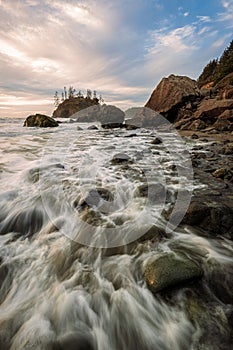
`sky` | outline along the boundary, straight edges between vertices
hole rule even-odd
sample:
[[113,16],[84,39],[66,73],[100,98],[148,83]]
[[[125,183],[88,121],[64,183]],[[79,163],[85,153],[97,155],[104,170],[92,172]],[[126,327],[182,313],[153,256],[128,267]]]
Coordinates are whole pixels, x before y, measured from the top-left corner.
[[233,38],[233,0],[192,0],[186,1],[166,0],[11,0],[0,0],[0,117],[25,117],[36,112],[51,115],[54,109],[54,93],[57,89],[60,95],[64,86],[71,86],[84,92],[88,89],[95,90],[102,95],[107,104],[113,104],[123,109],[144,105],[155,87],[163,77],[171,74],[184,75],[197,79],[205,65],[212,59],[219,57]]

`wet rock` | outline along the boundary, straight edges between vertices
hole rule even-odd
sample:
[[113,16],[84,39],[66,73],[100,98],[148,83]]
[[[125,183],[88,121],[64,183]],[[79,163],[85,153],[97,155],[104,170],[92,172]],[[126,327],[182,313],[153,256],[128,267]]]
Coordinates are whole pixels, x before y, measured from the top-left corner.
[[233,237],[233,229],[232,231],[233,223],[233,209],[224,203],[223,199],[220,200],[219,195],[217,201],[213,200],[201,197],[199,200],[194,200],[190,205],[182,222],[182,223],[195,226],[201,228],[204,232],[208,233],[213,236],[220,235],[224,235],[228,236]]
[[110,105],[106,105],[101,107],[101,114],[100,118],[101,126],[106,129],[108,129],[122,127],[123,125],[125,114],[123,111],[115,106]]
[[91,335],[89,334],[90,335],[85,334],[86,332],[81,333],[77,332],[73,333],[71,333],[63,335],[53,346],[53,350],[94,350],[94,348],[92,342]]
[[150,142],[150,143],[154,145],[158,145],[162,143],[162,139],[158,137],[155,138],[155,139]]
[[211,262],[210,261],[208,268],[206,276],[207,282],[211,289],[215,294],[223,303],[232,304],[233,302],[233,265],[228,263],[223,264],[222,266],[221,264],[216,262],[211,264]]
[[96,207],[100,204],[101,200],[108,201],[110,202],[114,200],[114,195],[107,189],[99,187],[95,188],[97,189],[91,189],[85,198],[80,201],[80,203],[79,205],[77,201],[74,202],[74,206],[76,207],[78,206],[83,209],[83,208],[88,207]]
[[199,139],[199,136],[198,135],[194,133],[194,134],[191,135],[191,138],[194,139]]
[[147,197],[150,202],[150,203],[157,204],[162,204],[165,202],[166,196],[166,190],[163,184],[159,183],[155,183],[157,184],[143,184],[138,187],[136,191],[135,195],[138,195],[140,197]]
[[191,280],[202,277],[203,271],[201,267],[195,262],[189,259],[183,254],[167,253],[162,253],[149,259],[146,265],[144,273],[144,277],[149,288],[154,294],[168,288],[173,287]]
[[82,131],[83,130],[79,125],[77,128],[78,131]]
[[115,165],[118,164],[127,163],[132,161],[131,159],[127,154],[123,153],[117,153],[119,154],[114,155],[111,161],[111,163]]
[[124,125],[127,131],[128,130],[135,130],[139,128],[139,126],[137,126],[132,123],[131,124],[131,120],[127,120],[127,121]]
[[190,205],[182,222],[191,225],[197,225],[201,222],[207,217],[210,216],[210,210],[208,206],[204,203],[197,201],[193,201]]
[[128,138],[137,137],[138,135],[134,133],[135,134],[130,134],[125,136],[125,138]]
[[98,130],[98,127],[94,125],[89,126],[87,129],[90,130]]
[[217,178],[224,179],[224,178],[227,174],[228,170],[225,168],[221,168],[216,170],[215,170],[212,175]]
[[150,229],[137,240],[139,242],[144,242],[149,240],[156,241],[160,241],[164,238],[168,238],[168,234],[165,231],[165,230],[157,226],[153,225]]
[[226,145],[223,149],[223,154],[228,155],[233,155],[233,143],[230,143]]
[[15,213],[6,218],[5,220],[1,222],[0,227],[0,235],[6,234],[11,232],[18,233],[26,237],[32,236],[33,235],[41,229],[43,225],[47,222],[48,218],[46,213],[45,213],[41,210],[37,208],[29,208],[18,212],[16,215]]
[[34,114],[36,115],[31,115],[27,117],[25,121],[23,126],[30,127],[55,127],[59,126],[58,122],[52,118],[48,116],[40,114]]

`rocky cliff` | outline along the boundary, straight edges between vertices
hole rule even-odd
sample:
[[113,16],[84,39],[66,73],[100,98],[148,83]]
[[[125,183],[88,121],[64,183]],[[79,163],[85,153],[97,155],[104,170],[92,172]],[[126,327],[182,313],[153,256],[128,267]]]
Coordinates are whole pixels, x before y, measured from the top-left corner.
[[80,111],[89,107],[99,105],[99,103],[98,99],[94,98],[94,99],[82,97],[74,97],[65,100],[61,103],[53,113],[53,118],[68,118],[72,116],[74,114]]

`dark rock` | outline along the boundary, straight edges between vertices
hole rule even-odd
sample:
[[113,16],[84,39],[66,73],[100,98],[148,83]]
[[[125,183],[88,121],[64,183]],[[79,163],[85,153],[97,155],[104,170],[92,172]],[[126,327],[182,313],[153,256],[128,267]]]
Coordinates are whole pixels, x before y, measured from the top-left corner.
[[123,153],[119,153],[115,155],[114,155],[111,161],[111,163],[115,165],[116,164],[118,164],[127,163],[131,161],[131,159],[127,154]]
[[203,221],[206,217],[210,215],[210,211],[209,207],[205,203],[193,201],[190,205],[182,222],[191,225],[197,225]]
[[148,197],[148,199],[151,203],[156,204],[162,204],[165,202],[166,196],[166,191],[165,186],[159,183],[155,183],[157,184],[146,184],[140,185],[137,189],[135,194],[141,197]]
[[34,114],[36,115],[31,115],[27,117],[25,121],[23,126],[30,127],[56,127],[59,125],[57,121],[50,117],[45,115],[39,114]]
[[135,130],[139,128],[139,126],[137,126],[132,123],[131,124],[131,120],[127,120],[127,121],[124,125],[124,126],[126,129],[127,130]]
[[163,290],[194,279],[202,277],[203,271],[201,267],[194,261],[189,259],[184,255],[180,253],[179,254],[171,253],[162,253],[149,259],[146,265],[144,273],[144,277],[149,289],[154,293],[156,293]]
[[208,272],[206,278],[211,289],[215,294],[222,302],[232,304],[233,302],[233,292],[232,294],[233,286],[233,265],[231,264],[227,264],[221,265],[221,264],[216,262],[216,263],[209,266]]
[[199,139],[199,136],[196,134],[192,134],[191,138],[194,139]]
[[194,200],[190,205],[182,222],[182,223],[198,227],[205,231],[207,233],[213,236],[222,235],[233,236],[233,229],[232,231],[233,223],[233,209],[218,199],[218,201],[200,197],[200,200]]
[[233,155],[233,143],[230,143],[226,145],[223,149],[223,153],[226,155]]
[[78,131],[82,131],[83,130],[79,125],[77,128]]
[[162,143],[162,139],[158,137],[157,137],[149,143],[152,143],[150,144],[157,145]]
[[90,130],[98,130],[98,127],[94,125],[89,126],[87,129]]
[[80,333],[82,332],[69,333],[64,335],[60,337],[58,341],[54,343],[53,348],[53,350],[94,350],[92,337],[84,331],[84,332]]
[[95,188],[97,189],[91,189],[85,198],[78,202],[76,201],[74,202],[74,206],[77,207],[79,206],[80,208],[89,207],[96,207],[100,204],[101,200],[108,201],[110,201],[109,202],[114,200],[114,196],[113,195],[109,190],[99,187]]
[[137,137],[138,135],[134,133],[135,134],[131,134],[124,136],[127,138]]

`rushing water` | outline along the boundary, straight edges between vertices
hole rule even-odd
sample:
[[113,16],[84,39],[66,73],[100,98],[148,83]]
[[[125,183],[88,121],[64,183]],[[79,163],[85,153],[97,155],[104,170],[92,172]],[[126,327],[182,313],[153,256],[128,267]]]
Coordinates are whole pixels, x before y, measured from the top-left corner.
[[[231,241],[204,238],[184,227],[152,239],[143,239],[144,235],[152,225],[162,229],[167,226],[167,214],[175,205],[179,193],[192,190],[203,185],[181,177],[174,167],[174,151],[178,154],[183,146],[168,133],[166,137],[167,147],[162,144],[151,145],[150,141],[154,139],[154,132],[143,129],[139,131],[113,130],[87,130],[87,125],[83,124],[84,131],[77,130],[77,124],[63,124],[53,129],[22,128],[22,120],[2,119],[0,134],[1,149],[0,176],[0,304],[0,350],[42,349],[155,350],[196,350],[228,349],[224,342],[229,333],[227,319],[230,308],[215,297],[205,282],[200,287],[210,300],[212,307],[204,300],[199,300],[192,292],[189,286],[175,290],[170,296],[152,295],[144,281],[143,272],[149,258],[161,252],[176,249],[187,251],[192,256],[202,261],[206,276],[211,266],[218,265],[223,269],[233,264]],[[100,207],[90,211],[84,200],[94,188],[104,188],[115,197],[112,202],[102,201]],[[139,195],[139,188],[146,183],[152,184],[155,192],[160,188],[157,202],[148,196]],[[112,159],[117,152],[127,154],[130,158],[129,163],[113,164]],[[214,333],[204,340],[206,327]],[[188,163],[181,157],[179,165],[185,167]],[[191,150],[193,145],[191,141],[186,147]]]

